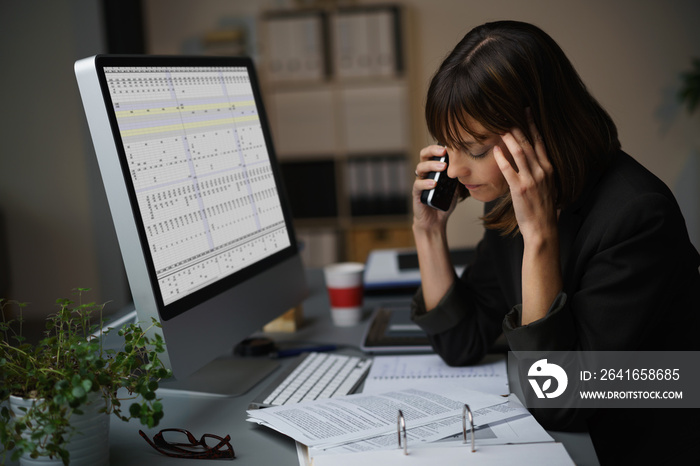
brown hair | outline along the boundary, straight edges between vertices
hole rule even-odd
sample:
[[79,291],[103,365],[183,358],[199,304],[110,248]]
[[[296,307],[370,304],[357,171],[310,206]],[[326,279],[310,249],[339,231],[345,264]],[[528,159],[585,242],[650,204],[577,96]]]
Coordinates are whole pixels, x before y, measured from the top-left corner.
[[[492,133],[502,134],[514,127],[528,129],[526,108],[530,108],[536,125],[543,139],[548,156],[554,168],[558,208],[566,207],[579,196],[591,172],[604,169],[612,153],[620,149],[616,126],[608,114],[589,92],[563,51],[550,36],[534,25],[513,21],[499,21],[478,26],[465,36],[443,62],[433,78],[429,87],[425,112],[428,130],[439,143],[455,147],[461,146],[460,127],[477,140],[483,139],[484,135],[475,133],[467,124],[468,117],[472,117]],[[503,230],[504,234],[517,232],[517,225],[509,192],[500,199],[496,205],[483,219],[485,227]]]

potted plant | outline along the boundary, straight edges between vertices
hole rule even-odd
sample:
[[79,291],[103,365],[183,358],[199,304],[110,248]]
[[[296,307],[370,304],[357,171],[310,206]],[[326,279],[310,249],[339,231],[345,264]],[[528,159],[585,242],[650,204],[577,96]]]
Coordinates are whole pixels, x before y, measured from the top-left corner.
[[[0,330],[0,434],[3,462],[7,455],[26,464],[37,459],[52,459],[57,463],[70,464],[70,445],[79,441],[82,431],[90,429],[82,420],[96,417],[106,431],[102,442],[108,452],[108,430],[110,413],[125,421],[135,418],[148,427],[155,427],[163,416],[162,404],[155,394],[159,379],[171,377],[171,371],[164,366],[157,354],[164,352],[164,340],[157,334],[153,337],[146,336],[150,329],[160,324],[154,320],[149,328],[143,329],[137,324],[126,325],[118,330],[122,345],[119,350],[104,349],[102,312],[105,305],[82,302],[87,289],[76,289],[74,299],[57,299],[58,312],[47,317],[45,334],[37,344],[29,344],[22,334],[22,310],[27,304],[0,300],[0,311],[3,315]],[[18,306],[19,314],[15,320],[6,320],[5,311],[8,306]],[[122,409],[122,401],[131,400],[127,415]],[[83,443],[95,444],[94,439]]]

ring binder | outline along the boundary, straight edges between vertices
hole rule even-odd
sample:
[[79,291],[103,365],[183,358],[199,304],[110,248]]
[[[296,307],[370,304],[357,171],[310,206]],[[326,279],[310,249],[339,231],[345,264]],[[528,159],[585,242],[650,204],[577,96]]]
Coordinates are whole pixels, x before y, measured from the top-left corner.
[[465,404],[463,408],[462,418],[463,424],[463,443],[466,444],[467,442],[466,438],[467,434],[466,423],[466,416],[468,412],[469,418],[471,433],[471,451],[475,453],[475,444],[474,431],[473,416],[468,404]]
[[[403,450],[402,454],[397,453],[395,448],[385,449],[383,439],[372,446],[368,445],[360,450],[338,452],[324,451],[314,452],[309,447],[300,457],[301,466],[367,466],[397,464],[406,461],[413,465],[434,464],[448,466],[459,466],[476,462],[490,465],[517,464],[540,465],[540,464],[575,465],[562,444],[547,436],[546,440],[531,438],[522,443],[500,442],[495,443],[485,438],[479,449],[481,453],[472,457],[466,453],[467,429],[471,430],[471,453],[476,452],[475,441],[474,416],[469,404],[461,403],[457,406],[462,405],[462,419],[463,441],[451,441],[444,437],[445,442],[438,441],[428,446],[423,442],[415,443],[415,439],[421,439],[420,434],[416,434],[413,438],[412,450],[408,451],[407,436],[408,428],[403,410],[397,408],[397,438],[399,450]],[[459,422],[459,407],[456,412],[451,410],[449,417]],[[404,460],[399,460],[397,455],[408,457]],[[394,433],[392,428],[387,434],[391,437]],[[415,421],[420,426],[420,416]],[[512,419],[518,419],[521,415],[515,415]],[[471,401],[478,405],[480,401]],[[450,421],[450,430],[454,425]],[[480,423],[485,420],[480,417]]]
[[404,455],[408,455],[407,446],[407,439],[405,419],[402,410],[398,409],[397,425],[398,445],[400,449],[402,445],[401,437],[403,433],[403,445]]
[[[462,414],[463,436],[463,444],[467,444],[467,426],[466,421],[468,413],[470,426],[471,438],[471,452],[476,452],[475,445],[473,414],[468,404],[464,404]],[[404,415],[401,409],[399,409],[397,419],[397,428],[398,446],[400,450],[403,446],[403,454],[408,456],[407,441],[406,424]],[[403,442],[401,441],[403,436]]]

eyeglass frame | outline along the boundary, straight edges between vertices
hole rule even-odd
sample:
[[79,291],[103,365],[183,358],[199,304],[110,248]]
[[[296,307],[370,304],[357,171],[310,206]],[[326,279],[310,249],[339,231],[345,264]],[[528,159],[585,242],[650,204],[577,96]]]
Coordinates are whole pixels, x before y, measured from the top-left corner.
[[[147,442],[147,443],[157,451],[167,456],[178,458],[201,459],[235,459],[235,452],[230,442],[230,434],[223,437],[212,434],[204,434],[198,441],[194,435],[185,429],[174,428],[163,429],[155,434],[152,441],[141,429],[139,433]],[[177,432],[185,434],[190,443],[171,443],[165,440],[163,436],[164,432]],[[210,447],[205,440],[207,438],[213,438],[219,442],[213,447]],[[204,451],[193,451],[182,447],[203,447]],[[221,449],[224,447],[229,447],[226,449]]]

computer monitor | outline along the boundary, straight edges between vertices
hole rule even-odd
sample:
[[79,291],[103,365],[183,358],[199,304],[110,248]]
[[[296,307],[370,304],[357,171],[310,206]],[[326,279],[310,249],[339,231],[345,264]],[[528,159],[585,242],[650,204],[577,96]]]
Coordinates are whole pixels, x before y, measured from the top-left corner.
[[[183,387],[192,390],[204,389],[233,394],[244,391],[273,367],[259,360],[246,364],[234,358],[216,359],[231,354],[233,346],[303,300],[307,292],[305,275],[295,238],[292,221],[252,60],[245,57],[207,57],[98,55],[75,62],[75,72],[138,318],[147,324],[155,317],[161,324],[167,350],[163,358]],[[207,374],[206,364],[224,360],[226,365],[211,366]]]

